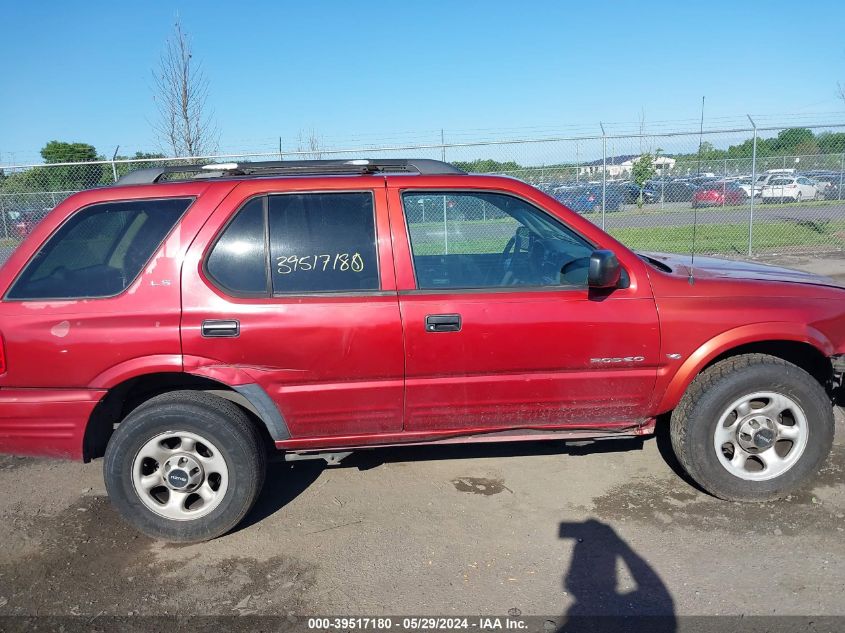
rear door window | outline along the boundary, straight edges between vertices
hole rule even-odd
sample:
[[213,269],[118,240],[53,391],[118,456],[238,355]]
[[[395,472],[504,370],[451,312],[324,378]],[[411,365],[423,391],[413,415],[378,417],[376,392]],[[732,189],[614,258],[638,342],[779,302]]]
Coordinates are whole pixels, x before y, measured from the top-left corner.
[[321,292],[348,292],[378,290],[379,284],[375,232],[373,196],[370,192],[314,193],[269,195],[269,230],[273,294]]
[[111,202],[92,205],[73,214],[45,243],[29,263],[7,294],[7,299],[54,299],[99,298],[117,295],[131,284],[191,203],[192,199],[160,199]]
[[219,237],[206,260],[206,272],[214,283],[227,294],[238,296],[260,296],[336,292],[374,291],[380,288],[377,257],[373,194],[368,192],[344,192],[272,194],[252,199],[241,208]]

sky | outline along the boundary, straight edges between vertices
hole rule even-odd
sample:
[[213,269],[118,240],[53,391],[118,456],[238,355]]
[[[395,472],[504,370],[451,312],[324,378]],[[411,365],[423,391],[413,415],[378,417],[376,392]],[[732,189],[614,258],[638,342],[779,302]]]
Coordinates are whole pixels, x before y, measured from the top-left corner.
[[366,3],[346,1],[134,2],[0,0],[0,43],[4,62],[0,87],[0,165],[39,161],[38,149],[50,140],[87,142],[109,158],[118,144],[121,154],[161,149],[152,129],[156,117],[152,74],[177,15],[192,38],[195,60],[201,61],[210,85],[209,102],[219,129],[219,149],[224,152],[261,151],[295,147],[299,133],[315,130],[325,148],[438,142],[442,131],[447,141],[599,133],[599,120],[630,130],[641,117],[654,129],[697,128],[702,95],[706,95],[705,119],[710,127],[739,122],[747,112],[774,122],[845,122],[845,103],[837,97],[837,81],[845,82],[845,2],[838,0],[802,3],[773,1],[635,2],[426,1]]

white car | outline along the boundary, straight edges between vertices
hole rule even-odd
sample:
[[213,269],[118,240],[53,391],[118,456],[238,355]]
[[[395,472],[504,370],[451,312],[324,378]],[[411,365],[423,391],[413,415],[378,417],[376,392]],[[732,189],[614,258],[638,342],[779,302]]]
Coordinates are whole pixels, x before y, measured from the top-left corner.
[[[752,178],[749,176],[736,179],[736,183],[745,193],[750,198],[752,194]],[[754,195],[759,196],[762,188],[761,186],[754,186]]]
[[777,176],[768,180],[767,184],[763,186],[761,194],[763,201],[779,200],[780,201],[790,200],[796,202],[803,200],[814,200],[818,198],[818,191],[816,187],[808,178],[801,176],[795,177]]

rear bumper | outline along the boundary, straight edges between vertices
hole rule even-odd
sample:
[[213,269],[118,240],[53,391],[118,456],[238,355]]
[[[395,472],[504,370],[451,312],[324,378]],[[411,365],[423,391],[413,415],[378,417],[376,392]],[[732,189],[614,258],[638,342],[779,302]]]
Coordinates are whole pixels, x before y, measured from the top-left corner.
[[93,409],[105,394],[106,390],[72,389],[26,389],[2,388],[0,392],[0,452],[22,455],[59,457],[82,460],[84,433]]

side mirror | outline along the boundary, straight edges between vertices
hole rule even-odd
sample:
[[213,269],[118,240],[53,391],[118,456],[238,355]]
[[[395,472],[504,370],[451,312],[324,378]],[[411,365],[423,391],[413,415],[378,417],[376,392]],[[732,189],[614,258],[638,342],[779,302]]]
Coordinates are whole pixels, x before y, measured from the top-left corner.
[[588,287],[593,288],[604,289],[617,287],[619,283],[621,275],[621,269],[617,258],[613,252],[609,250],[600,249],[592,252],[590,258],[588,274]]

